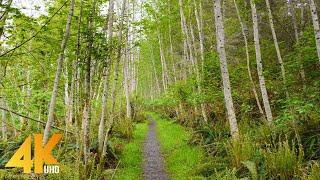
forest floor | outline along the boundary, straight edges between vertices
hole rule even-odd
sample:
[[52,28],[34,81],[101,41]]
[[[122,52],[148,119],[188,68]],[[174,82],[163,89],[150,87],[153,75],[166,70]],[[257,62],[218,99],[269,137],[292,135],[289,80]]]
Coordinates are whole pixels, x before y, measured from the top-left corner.
[[152,179],[156,175],[162,178],[157,179],[184,179],[203,178],[198,175],[197,169],[202,164],[208,160],[205,155],[204,151],[200,147],[188,144],[191,134],[189,131],[180,125],[172,121],[163,118],[159,115],[154,113],[149,113],[151,121],[136,124],[132,139],[129,143],[125,145],[123,152],[120,158],[120,165],[115,176],[115,179]]

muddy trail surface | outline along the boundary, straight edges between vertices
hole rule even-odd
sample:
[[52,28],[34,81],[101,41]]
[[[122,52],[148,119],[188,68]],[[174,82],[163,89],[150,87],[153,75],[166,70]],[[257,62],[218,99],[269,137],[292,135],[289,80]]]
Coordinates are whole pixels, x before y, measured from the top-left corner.
[[149,180],[167,180],[168,176],[165,170],[164,166],[164,162],[163,158],[161,154],[159,140],[158,142],[156,131],[156,123],[152,118],[151,116],[147,116],[150,122],[149,127],[149,131],[146,139],[144,143],[143,152],[144,163],[143,164],[143,175],[144,179]]

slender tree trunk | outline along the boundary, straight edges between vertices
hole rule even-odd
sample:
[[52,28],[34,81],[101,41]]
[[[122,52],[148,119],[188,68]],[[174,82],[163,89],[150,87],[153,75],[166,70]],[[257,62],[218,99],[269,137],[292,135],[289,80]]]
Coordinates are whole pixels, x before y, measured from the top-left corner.
[[263,74],[263,70],[261,54],[260,46],[259,33],[258,24],[258,20],[255,3],[254,4],[253,0],[250,0],[250,1],[252,12],[253,27],[254,33],[254,41],[256,54],[257,68],[259,79],[260,88],[261,90],[264,107],[264,108],[268,122],[271,123],[273,119],[272,113],[269,101],[269,99],[265,83],[265,79]]
[[202,7],[202,3],[200,0],[199,5],[199,12],[197,6],[197,5],[195,0],[194,0],[195,12],[196,19],[198,31],[199,40],[200,50],[201,64],[201,68],[202,74],[203,72],[205,57],[204,43],[205,41],[203,27],[203,22],[202,18],[203,16]]
[[[1,125],[2,137],[2,141],[7,141],[7,127],[6,123],[8,122],[7,120],[7,116],[6,111],[3,110],[2,112]],[[1,100],[2,104],[1,102],[2,107],[6,108],[6,106],[4,105],[6,105],[4,97],[2,97]]]
[[[171,20],[169,17],[169,34],[170,50],[170,55],[172,64],[173,78],[173,82],[176,83],[178,79],[177,76],[176,65],[174,59],[174,53],[172,39],[172,33]],[[179,110],[179,106],[175,108],[176,115],[179,119],[180,117]],[[169,8],[170,14],[170,18],[171,16],[171,3]]]
[[3,13],[2,15],[1,13],[0,22],[0,38],[2,37],[4,33],[4,29],[6,22],[6,21],[8,17],[8,13],[10,8],[11,8],[11,3],[12,5],[13,0],[8,0],[7,4]]
[[92,8],[89,15],[88,26],[88,36],[87,55],[85,65],[85,84],[84,101],[83,118],[82,122],[83,136],[83,148],[84,158],[85,170],[85,174],[87,174],[88,170],[88,165],[90,150],[90,133],[91,111],[91,85],[92,67],[92,54],[94,37],[94,18],[96,10],[96,0],[94,0],[91,8]]
[[185,39],[183,41],[183,56],[181,64],[181,70],[182,68],[181,72],[182,74],[182,78],[186,83],[188,72],[188,71],[190,67],[188,63],[189,60],[188,49],[187,43]]
[[[102,108],[100,121],[99,128],[98,136],[99,146],[99,151],[102,156],[103,152],[102,154],[103,147],[105,130],[105,124],[107,113],[107,100],[108,94],[109,82],[108,77],[109,79],[109,73],[110,67],[104,67],[103,84],[104,87],[102,97]],[[108,46],[111,47],[111,44],[113,36],[113,22],[114,4],[114,0],[110,0],[109,2],[108,19],[107,23],[108,21],[107,33],[106,33],[108,40]],[[108,66],[111,62],[110,61],[110,56],[107,56],[106,63],[108,63],[104,66]]]
[[68,121],[69,125],[72,125],[74,117],[74,112],[75,106],[74,108],[75,100],[75,87],[76,77],[77,65],[77,61],[75,58],[72,62],[71,79],[69,99],[69,116]]
[[[137,92],[138,92],[139,80],[139,75],[138,77],[139,73],[138,63],[140,62],[141,58],[141,52],[139,47],[138,52],[138,56],[137,63],[134,64],[135,68],[135,76],[134,74],[135,79],[135,83],[134,86],[135,84],[134,88],[135,86],[134,91]],[[140,36],[141,38],[141,35]]]
[[312,19],[314,30],[316,43],[317,51],[319,61],[320,63],[320,31],[318,15],[316,5],[314,0],[309,0],[310,2],[310,6]]
[[[179,0],[180,17],[181,21],[181,26],[184,39],[184,48],[185,54],[188,54],[189,52],[189,57],[192,64],[192,71],[196,74],[197,78],[197,89],[199,94],[201,94],[201,88],[199,83],[200,81],[199,76],[200,78],[198,67],[195,56],[194,55],[194,49],[192,43],[192,37],[190,38],[189,33],[183,8],[183,4],[182,0]],[[202,109],[202,115],[204,111],[204,115],[205,114],[204,107],[205,106],[201,105],[202,106],[201,111]],[[193,33],[191,29],[192,28],[190,24],[190,30],[191,36],[193,36]],[[205,119],[206,115],[204,118],[207,123],[206,117]]]
[[284,66],[282,56],[280,50],[278,41],[277,36],[275,30],[273,19],[271,8],[269,0],[265,0],[267,6],[269,22],[271,29],[272,34],[275,47],[278,60],[279,65],[280,63],[281,73],[282,76],[285,92],[288,99],[289,95],[286,87],[286,75]]
[[[195,66],[194,68],[196,76],[196,90],[199,95],[203,94],[202,93],[201,79],[200,72],[198,65],[198,57],[196,45],[194,32],[193,27],[191,21],[190,22],[190,31],[192,43],[192,51],[193,51],[195,56],[194,58]],[[201,113],[203,118],[205,122],[207,122],[207,118],[204,107],[204,105],[202,102],[200,103]],[[196,112],[198,111],[197,106],[195,110]]]
[[153,50],[153,47],[151,47],[151,54],[152,58],[151,56],[152,64],[153,71],[154,73],[155,81],[157,89],[157,93],[160,94],[160,83],[158,77],[157,70],[155,64],[155,58]]
[[[80,81],[81,77],[80,64],[81,46],[81,28],[82,24],[83,6],[83,0],[81,0],[80,3],[80,9],[78,22],[77,31],[77,39],[76,56],[76,60],[74,66],[75,66],[73,74],[75,81],[75,87],[74,92],[75,90],[74,102],[74,106],[73,104],[74,110],[74,115],[75,113],[74,119],[77,129],[80,129],[79,124],[80,126],[80,120],[79,122],[78,113],[79,115],[81,111],[79,106],[80,104],[81,95],[80,90]],[[81,136],[78,133],[79,137]]]
[[125,53],[123,59],[124,59],[123,72],[124,77],[123,82],[123,87],[125,92],[126,104],[126,115],[128,119],[131,119],[132,115],[131,109],[130,94],[130,84],[129,86],[130,77],[132,77],[129,69],[130,69],[130,63],[132,55],[131,53],[130,46],[131,41],[130,32],[130,26],[128,22],[128,29],[126,41],[125,48]]
[[[29,65],[27,68],[27,76],[26,74],[27,78],[26,77],[27,81],[26,90],[27,94],[27,99],[30,99],[32,94],[31,79],[31,70]],[[32,47],[30,43],[28,50],[31,52],[32,51]],[[30,122],[28,123],[29,127],[32,127],[33,123],[34,122]],[[26,114],[30,117],[31,116],[31,112],[29,112]],[[30,102],[29,100],[27,106],[31,106]]]
[[125,14],[127,7],[127,0],[123,0],[122,8],[121,13],[121,19],[119,29],[118,40],[119,44],[117,50],[117,54],[114,71],[114,79],[111,92],[112,93],[111,98],[111,111],[110,115],[109,120],[107,123],[107,127],[106,127],[104,143],[103,148],[103,155],[104,157],[107,149],[108,137],[108,135],[110,130],[113,124],[114,118],[115,108],[115,104],[117,88],[117,84],[119,76],[119,70],[120,62],[122,54],[122,49],[123,31]]
[[192,52],[192,48],[190,39],[187,26],[185,17],[183,8],[183,4],[182,0],[179,0],[180,17],[181,23],[181,27],[183,35],[184,43],[184,48],[185,54],[188,54],[189,52],[189,57],[192,64],[192,68],[196,67],[195,66],[194,57]]
[[227,64],[227,59],[225,49],[225,35],[224,30],[223,19],[221,11],[221,0],[214,0],[214,4],[215,24],[216,28],[217,50],[219,54],[220,60],[220,65],[223,84],[224,94],[225,103],[227,111],[230,127],[232,138],[235,140],[239,139],[239,132],[235,113],[231,91],[231,87],[229,78],[229,74]]
[[[169,19],[169,35],[170,51],[170,55],[172,64],[173,76],[172,74],[173,78],[173,81],[176,82],[177,80],[177,75],[175,69],[174,54],[172,39],[172,32],[171,23],[171,19]],[[170,9],[170,16],[171,14],[171,7]]]
[[[65,99],[66,113],[65,120],[66,128],[67,130],[67,126],[71,125],[72,121],[71,116],[72,107],[71,106],[71,102],[72,100],[69,94],[69,84],[68,73],[68,69],[67,67],[69,66],[65,66],[65,70],[64,74],[65,84],[64,83],[65,90],[64,88],[65,95]],[[71,95],[71,90],[70,93]]]
[[184,81],[186,82],[187,78],[188,72],[192,72],[190,70],[189,60],[191,60],[189,55],[188,48],[188,44],[186,36],[189,34],[185,32],[185,19],[184,15],[183,8],[182,0],[179,0],[180,17],[181,23],[180,21],[181,27],[181,29],[183,37],[183,60],[181,64],[183,64],[183,66],[181,67],[183,70],[183,76],[182,76]]
[[57,68],[54,82],[52,94],[49,107],[48,119],[45,127],[43,140],[43,144],[46,144],[49,138],[51,127],[52,124],[54,120],[54,113],[56,104],[56,100],[57,96],[59,83],[62,70],[62,67],[65,56],[65,52],[67,45],[68,40],[69,38],[71,25],[74,8],[75,0],[71,0],[70,4],[70,8],[66,26],[65,33],[62,40],[61,45],[61,49],[59,57],[57,61]]
[[234,0],[234,4],[236,9],[237,14],[241,27],[241,29],[245,44],[246,57],[247,63],[247,69],[250,81],[252,86],[252,90],[257,104],[259,110],[262,116],[265,116],[261,105],[260,102],[258,94],[256,88],[256,86],[253,80],[250,65],[250,59],[248,43],[246,31],[246,27],[242,20],[238,6],[236,2],[236,0]]
[[[293,25],[294,31],[296,42],[297,44],[299,41],[299,36],[298,27],[297,23],[295,10],[292,3],[292,0],[288,0],[288,5],[289,13],[291,16],[291,20]],[[301,63],[300,68],[299,73],[300,71],[300,75],[303,83],[304,90],[306,88],[306,84],[305,73],[302,62]],[[302,18],[301,18],[303,21],[303,12],[301,12]],[[302,58],[300,57],[301,60],[299,61],[302,61]],[[303,10],[303,7],[302,8]]]
[[165,56],[163,51],[162,42],[159,30],[158,32],[158,40],[159,44],[160,56],[161,61],[162,73],[162,77],[163,87],[164,91],[166,91],[168,87],[168,81],[167,66]]
[[125,94],[126,100],[126,115],[128,119],[131,119],[132,118],[131,105],[130,99],[130,95],[129,88],[130,90],[129,81],[129,72],[128,63],[127,61],[129,60],[128,55],[125,55],[124,62],[125,60],[123,70],[124,78],[124,82],[123,82]]
[[297,22],[295,12],[295,10],[292,4],[292,0],[288,0],[288,4],[289,12],[291,16],[292,24],[294,29],[294,33],[296,41],[298,41],[299,37],[298,30]]
[[[203,28],[200,16],[203,14],[199,15],[197,5],[195,0],[194,1],[195,11],[195,15],[197,24],[199,40],[200,47],[200,51],[201,63],[202,71],[203,71],[204,55],[204,37]],[[198,62],[196,67],[197,73],[198,91],[198,92],[201,96],[202,92],[201,81],[201,77],[200,72],[198,66]],[[200,104],[201,108],[202,117],[203,117],[205,122],[208,122],[208,118],[205,109],[205,105],[206,104],[202,103]],[[202,8],[201,4],[201,0],[200,3],[200,8]]]

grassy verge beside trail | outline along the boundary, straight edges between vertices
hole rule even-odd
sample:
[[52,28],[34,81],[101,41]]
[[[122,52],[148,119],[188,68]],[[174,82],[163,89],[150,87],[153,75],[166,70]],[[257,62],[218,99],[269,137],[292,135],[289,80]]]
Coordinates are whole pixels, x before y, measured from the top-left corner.
[[206,161],[205,155],[203,151],[200,147],[188,145],[188,141],[191,135],[187,130],[178,124],[174,123],[171,121],[162,118],[158,115],[154,113],[150,113],[157,123],[157,135],[161,145],[161,150],[163,155],[165,159],[166,169],[169,174],[170,179],[205,179],[205,178],[197,175],[196,169],[201,166],[202,162],[203,164],[205,159]]
[[125,145],[123,152],[123,153],[120,157],[120,166],[115,175],[115,179],[120,180],[124,180],[139,179],[143,178],[141,177],[143,170],[142,171],[143,154],[142,150],[143,146],[143,142],[145,139],[148,129],[148,124],[146,123],[139,123],[141,124],[136,124],[134,132],[132,141]]

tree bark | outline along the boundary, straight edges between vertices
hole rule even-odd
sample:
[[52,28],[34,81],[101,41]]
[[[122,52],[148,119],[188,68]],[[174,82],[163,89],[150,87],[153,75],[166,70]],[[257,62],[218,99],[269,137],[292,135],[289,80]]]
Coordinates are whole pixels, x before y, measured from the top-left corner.
[[[130,85],[129,80],[130,82],[130,77],[132,77],[132,74],[128,71],[130,71],[130,64],[132,55],[131,53],[130,44],[131,38],[129,32],[130,34],[130,25],[128,22],[128,30],[126,38],[125,49],[125,53],[123,59],[124,59],[123,72],[124,77],[123,82],[123,87],[125,92],[126,104],[126,115],[128,119],[131,119],[132,115],[131,109],[130,94]],[[128,20],[129,22],[129,19]]]
[[236,10],[239,22],[240,22],[241,30],[242,34],[244,39],[245,45],[247,68],[248,73],[250,82],[251,82],[252,88],[253,93],[258,107],[259,111],[263,117],[265,115],[262,108],[259,98],[256,88],[256,86],[253,80],[253,79],[250,66],[250,57],[249,52],[248,41],[246,31],[246,27],[243,21],[242,20],[238,6],[236,2],[236,0],[234,0],[234,3]]
[[158,40],[160,53],[160,57],[162,70],[162,80],[164,92],[167,90],[168,86],[168,81],[167,66],[165,56],[163,51],[162,42],[159,30],[158,32]]
[[[292,3],[292,0],[288,0],[288,6],[289,14],[291,14],[291,20],[293,25],[295,38],[296,39],[296,43],[300,42],[299,41],[299,36],[298,27],[297,23],[295,10]],[[306,84],[305,81],[306,83],[305,73],[302,62],[302,58],[300,56],[300,68],[299,72],[303,83],[303,87],[304,89],[306,88]],[[303,16],[303,6],[300,8],[302,9],[301,14],[301,19],[303,22],[304,17]]]
[[92,54],[94,38],[94,18],[96,11],[96,6],[97,0],[93,0],[91,9],[88,20],[88,38],[87,51],[87,55],[85,65],[85,84],[84,101],[83,118],[82,122],[83,132],[83,145],[84,161],[86,173],[87,173],[87,167],[89,159],[90,149],[90,133],[91,111],[91,92],[92,72]]
[[214,8],[215,22],[216,30],[217,48],[218,54],[219,52],[220,64],[221,73],[223,84],[224,98],[228,116],[232,138],[235,140],[239,139],[239,132],[235,113],[231,91],[231,87],[229,78],[229,74],[227,64],[227,60],[225,48],[225,35],[224,30],[223,19],[221,11],[221,0],[215,0],[214,3]]
[[[6,111],[2,110],[1,124],[2,138],[3,141],[7,141],[7,126],[6,124],[7,120],[7,116]],[[3,107],[5,108],[6,106],[4,105],[6,105],[4,97],[1,98],[2,106]]]
[[[171,19],[170,17],[169,19],[169,35],[170,51],[170,55],[172,66],[173,76],[172,74],[173,78],[173,81],[176,82],[177,80],[177,75],[175,69],[174,54],[173,46],[172,37],[172,32],[173,34],[171,24]],[[168,5],[170,5],[169,9],[170,13],[169,14],[171,18],[171,5],[171,4]]]
[[194,58],[192,50],[192,47],[190,39],[186,22],[186,18],[185,17],[183,8],[183,4],[182,0],[179,0],[180,17],[181,23],[181,27],[183,35],[184,43],[184,48],[185,54],[188,54],[189,52],[189,60],[191,61],[193,70],[194,70],[195,64]]
[[65,99],[66,112],[65,119],[66,128],[71,125],[72,121],[72,116],[71,118],[72,112],[71,114],[72,110],[72,105],[71,100],[72,102],[71,95],[72,94],[71,90],[69,94],[69,84],[68,73],[68,69],[67,67],[69,66],[65,66],[64,78],[65,80],[64,88]]
[[[204,37],[202,21],[200,17],[202,14],[199,15],[197,5],[195,0],[194,1],[195,11],[195,15],[197,24],[199,40],[200,48],[200,52],[202,72],[203,72],[204,60]],[[201,95],[202,94],[201,79],[200,71],[197,63],[196,67],[196,71],[198,91],[199,95]],[[205,109],[205,104],[201,102],[201,104],[200,102],[202,116],[205,122],[208,122],[208,118]],[[201,3],[202,3],[200,0],[200,8],[202,8]],[[199,11],[202,12],[202,10]]]
[[127,0],[123,0],[122,8],[121,13],[121,19],[119,29],[118,38],[118,42],[119,44],[117,50],[117,55],[114,70],[114,79],[111,92],[112,93],[111,98],[111,111],[108,123],[107,122],[106,128],[104,142],[103,149],[102,153],[103,152],[102,156],[104,157],[107,149],[108,137],[109,132],[113,124],[114,118],[115,104],[117,88],[117,84],[119,76],[119,70],[120,62],[122,54],[122,47],[123,31],[125,14],[127,7]]
[[320,61],[320,31],[318,15],[316,5],[314,0],[309,0],[310,4],[311,13],[313,25],[314,29],[316,45],[318,57],[319,63]]
[[299,37],[298,30],[297,22],[294,8],[292,4],[292,0],[288,0],[288,6],[289,12],[291,16],[291,19],[294,30],[294,33],[296,41],[298,41]]
[[[102,108],[100,121],[99,126],[98,138],[99,146],[99,151],[101,155],[102,153],[104,140],[105,128],[105,124],[107,113],[107,100],[108,94],[109,82],[108,77],[109,79],[109,73],[110,67],[104,67],[103,84],[104,87],[102,97]],[[108,19],[108,24],[107,31],[106,35],[108,39],[108,46],[111,47],[111,44],[113,36],[113,22],[114,4],[114,0],[110,0],[109,2]],[[105,63],[108,63],[104,66],[108,66],[111,62],[110,61],[110,56],[108,55]]]
[[265,83],[265,79],[263,74],[263,70],[261,54],[260,46],[259,33],[258,24],[258,20],[256,8],[255,4],[253,0],[250,0],[251,7],[252,11],[253,29],[254,33],[254,41],[256,54],[257,68],[259,79],[259,83],[261,91],[264,107],[264,108],[268,122],[271,123],[273,119],[272,113],[269,101],[269,99]]
[[48,118],[45,129],[44,130],[43,144],[46,144],[49,138],[51,127],[52,123],[53,125],[54,117],[54,113],[56,104],[56,100],[57,96],[59,83],[62,70],[62,67],[65,56],[65,52],[67,45],[68,40],[69,38],[71,25],[73,13],[74,13],[74,8],[75,0],[71,0],[70,4],[70,8],[66,26],[65,33],[62,40],[61,45],[61,49],[59,57],[57,61],[57,68],[51,98],[49,107]]
[[155,63],[155,58],[153,50],[153,47],[151,47],[151,57],[153,72],[154,73],[156,88],[158,89],[156,89],[158,94],[160,94],[161,90],[160,89],[160,83],[158,77],[157,71]]
[[282,57],[280,50],[277,36],[275,30],[273,19],[271,8],[269,0],[265,0],[267,6],[269,22],[271,29],[273,39],[275,47],[278,60],[279,66],[280,64],[281,73],[283,81],[285,92],[288,99],[289,95],[286,87],[286,74]]
[[80,64],[81,46],[81,38],[82,40],[81,33],[82,20],[83,12],[83,0],[81,0],[80,3],[80,9],[78,22],[77,29],[77,39],[76,56],[76,60],[74,66],[75,66],[73,74],[75,81],[75,85],[74,83],[75,88],[74,89],[75,93],[74,100],[74,106],[73,104],[74,110],[74,114],[75,114],[74,118],[75,124],[78,129],[80,129],[80,121],[78,117],[78,113],[79,115],[81,111],[79,106],[80,104],[81,95],[80,90],[80,83],[81,75]]
[[126,115],[128,119],[131,119],[132,117],[131,104],[130,99],[130,95],[129,88],[130,90],[129,81],[129,76],[128,59],[129,61],[128,55],[125,55],[124,62],[125,60],[123,70],[124,78],[124,82],[123,82],[125,94],[126,100]]
[[9,0],[7,3],[7,4],[3,13],[2,15],[1,13],[0,22],[0,39],[4,33],[4,28],[6,24],[6,22],[8,15],[9,10],[11,7],[11,3],[12,5],[13,0]]

